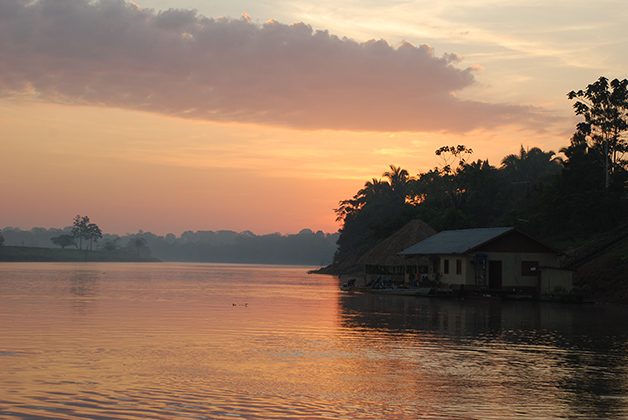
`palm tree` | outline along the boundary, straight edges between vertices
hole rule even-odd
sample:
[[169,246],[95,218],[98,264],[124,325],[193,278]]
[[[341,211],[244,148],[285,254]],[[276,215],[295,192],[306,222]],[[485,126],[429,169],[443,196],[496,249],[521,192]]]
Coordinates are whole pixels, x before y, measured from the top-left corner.
[[388,178],[393,191],[398,191],[404,189],[410,179],[408,171],[406,170],[391,164],[390,167],[390,171],[384,172],[383,177]]
[[390,184],[386,181],[382,181],[372,177],[372,181],[367,181],[362,189],[350,199],[341,201],[339,208],[334,210],[337,215],[336,221],[346,221],[346,219],[353,216],[366,205],[370,202],[374,202],[377,198],[382,198],[389,194],[390,190]]
[[531,184],[547,178],[560,172],[562,160],[552,151],[545,152],[537,147],[526,150],[522,144],[519,154],[511,154],[505,157],[502,161],[502,165],[500,169],[511,178],[511,182]]
[[390,166],[390,170],[383,173],[382,177],[388,178],[391,191],[394,198],[399,200],[405,202],[407,193],[407,190],[412,179],[409,175],[408,171],[406,170],[391,164]]

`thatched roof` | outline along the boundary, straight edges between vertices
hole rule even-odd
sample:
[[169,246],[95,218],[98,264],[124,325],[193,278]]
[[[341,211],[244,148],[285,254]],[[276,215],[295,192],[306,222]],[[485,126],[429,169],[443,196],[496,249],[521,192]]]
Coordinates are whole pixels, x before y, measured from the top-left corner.
[[420,242],[437,233],[433,228],[421,220],[413,220],[391,236],[378,245],[367,252],[358,261],[359,264],[370,265],[381,265],[392,266],[405,265],[405,258],[396,254]]

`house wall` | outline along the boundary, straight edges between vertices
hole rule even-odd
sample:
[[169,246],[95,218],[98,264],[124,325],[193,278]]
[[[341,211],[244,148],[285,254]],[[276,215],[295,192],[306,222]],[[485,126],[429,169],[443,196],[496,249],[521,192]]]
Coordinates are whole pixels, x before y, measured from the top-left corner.
[[[471,257],[464,255],[439,255],[439,267],[438,271],[440,280],[443,285],[453,285],[472,284],[468,282],[469,273],[473,273],[474,268],[470,263]],[[460,261],[460,272],[458,272],[458,261]],[[445,269],[448,264],[448,270]]]
[[[538,288],[538,277],[536,271],[523,269],[533,265],[549,267],[558,267],[558,258],[557,254],[528,252],[524,253],[506,252],[486,252],[486,284],[478,285],[476,281],[476,261],[475,254],[467,255],[439,255],[439,272],[440,280],[443,285],[450,285],[456,287],[463,285],[473,288],[478,287],[489,287],[492,279],[488,267],[491,261],[501,261],[501,289],[523,289]],[[558,280],[558,275],[554,275],[554,283],[567,285],[567,280]],[[461,261],[460,273],[457,269],[459,260]],[[447,263],[449,265],[448,274],[446,268]]]
[[569,292],[573,290],[573,271],[549,267],[545,267],[541,269],[541,294],[552,294],[558,291]]

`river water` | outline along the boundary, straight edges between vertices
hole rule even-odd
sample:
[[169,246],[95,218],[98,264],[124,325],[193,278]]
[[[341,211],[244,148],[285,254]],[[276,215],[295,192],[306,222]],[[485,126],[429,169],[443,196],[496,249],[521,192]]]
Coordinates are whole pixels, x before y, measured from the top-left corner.
[[456,301],[340,292],[335,276],[308,275],[306,267],[193,264],[116,264],[112,263],[50,264],[1,263],[0,268],[0,418],[5,419],[373,419],[608,419],[628,417],[628,308],[608,305],[565,305],[545,303]]

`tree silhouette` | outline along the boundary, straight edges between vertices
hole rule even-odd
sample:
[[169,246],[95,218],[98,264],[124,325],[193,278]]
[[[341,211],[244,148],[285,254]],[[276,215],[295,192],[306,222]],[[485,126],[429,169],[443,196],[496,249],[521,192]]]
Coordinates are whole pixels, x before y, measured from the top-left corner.
[[573,105],[576,114],[584,116],[584,122],[577,124],[577,130],[596,147],[602,150],[604,162],[605,180],[605,188],[609,189],[610,176],[618,166],[625,166],[627,162],[623,160],[623,156],[628,150],[628,144],[624,135],[628,128],[628,80],[613,79],[609,85],[608,78],[601,77],[595,82],[588,85],[586,89],[568,92],[568,99],[578,99]]
[[545,152],[537,147],[526,150],[522,144],[519,154],[510,154],[503,158],[501,169],[504,173],[510,177],[511,182],[533,183],[547,178],[560,172],[562,162],[560,158],[556,157],[554,151],[549,151]]
[[86,227],[86,238],[89,239],[90,243],[90,250],[94,249],[93,248],[93,243],[97,242],[99,240],[98,239],[102,238],[102,234],[101,230],[97,225],[93,223],[89,223]]
[[383,173],[383,177],[389,180],[380,180],[375,178],[365,183],[363,188],[350,199],[341,201],[338,208],[334,210],[337,216],[337,221],[342,222],[338,244],[338,250],[335,259],[356,258],[370,248],[389,235],[391,230],[400,228],[408,218],[402,215],[409,204],[406,203],[406,190],[410,180],[408,171],[394,165],[389,165],[390,170]]
[[[457,169],[461,167],[466,163],[466,157],[473,153],[473,150],[463,145],[458,145],[456,146],[444,146],[436,150],[435,153],[437,156],[441,157],[443,164],[441,171],[447,174],[453,174]],[[456,161],[458,163],[455,168],[452,168],[452,164]]]
[[102,237],[102,233],[99,227],[95,224],[90,222],[90,218],[87,216],[83,216],[77,215],[73,220],[73,227],[71,231],[71,234],[74,239],[79,241],[78,242],[79,249],[83,249],[82,247],[83,243],[83,239],[90,241],[89,249],[92,249],[93,243]]
[[50,239],[53,244],[59,246],[63,249],[68,246],[72,246],[72,245],[76,246],[76,242],[74,237],[71,235],[64,234],[52,238]]
[[388,178],[389,184],[393,194],[397,197],[405,199],[406,191],[408,184],[411,179],[407,170],[401,168],[391,164],[390,167],[390,171],[384,172],[382,176]]

